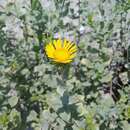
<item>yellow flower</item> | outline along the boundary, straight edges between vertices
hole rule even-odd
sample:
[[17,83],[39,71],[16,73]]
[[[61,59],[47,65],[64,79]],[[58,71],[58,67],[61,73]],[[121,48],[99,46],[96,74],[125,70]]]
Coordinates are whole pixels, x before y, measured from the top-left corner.
[[45,49],[47,56],[53,60],[54,61],[60,63],[69,63],[75,58],[77,50],[77,48],[76,44],[75,44],[68,40],[64,39],[65,40],[57,39],[59,40],[54,40],[46,45]]

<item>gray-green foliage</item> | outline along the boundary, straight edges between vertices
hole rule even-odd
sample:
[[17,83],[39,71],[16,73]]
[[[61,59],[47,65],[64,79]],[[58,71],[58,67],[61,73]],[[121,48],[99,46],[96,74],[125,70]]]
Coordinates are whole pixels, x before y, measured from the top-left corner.
[[[130,130],[130,126],[129,122],[130,116],[130,89],[128,84],[127,67],[127,58],[125,54],[128,46],[130,32],[129,28],[130,18],[130,0],[4,0],[0,1],[0,130]],[[78,43],[78,51],[76,59],[73,64],[60,66],[51,63],[47,57],[44,51],[45,44],[52,40],[57,32],[63,38],[68,37]],[[125,69],[121,68],[122,63]],[[117,81],[121,79],[120,83]]]

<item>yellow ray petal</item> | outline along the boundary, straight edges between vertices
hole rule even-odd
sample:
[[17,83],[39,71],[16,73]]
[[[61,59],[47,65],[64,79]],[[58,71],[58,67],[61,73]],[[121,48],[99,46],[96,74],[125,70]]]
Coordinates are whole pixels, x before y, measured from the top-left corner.
[[52,44],[53,43],[48,43],[50,44],[46,45],[45,50],[48,57],[53,58],[55,56],[53,56],[55,49]]
[[63,48],[68,49],[71,45],[72,43],[70,41],[64,40],[64,43]]
[[63,49],[64,48],[67,46],[68,42],[65,38],[63,45]]
[[71,44],[68,48],[69,51],[71,49],[77,46],[73,43],[71,43]]
[[61,63],[68,63],[72,61],[73,60],[68,59],[70,60],[61,61],[57,60],[53,60],[56,62]]
[[67,61],[63,61],[63,63],[69,63],[73,61],[71,60],[65,60]]
[[74,46],[67,51],[71,54],[77,51],[77,47],[75,46]]
[[72,54],[69,58],[70,59],[74,59],[72,58],[76,57],[76,53]]
[[63,48],[62,47],[62,40],[60,39],[56,40],[55,39],[53,43],[55,47],[57,49]]

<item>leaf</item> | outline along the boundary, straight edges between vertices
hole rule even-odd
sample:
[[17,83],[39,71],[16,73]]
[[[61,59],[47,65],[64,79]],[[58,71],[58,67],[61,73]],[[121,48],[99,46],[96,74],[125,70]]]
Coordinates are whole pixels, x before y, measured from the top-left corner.
[[65,89],[61,86],[57,86],[57,90],[56,88],[57,93],[61,96],[63,96],[63,95],[65,91]]
[[122,122],[124,127],[123,126],[124,130],[130,130],[130,124],[126,121],[124,121]]
[[112,73],[110,73],[108,74],[103,77],[101,77],[103,78],[99,80],[103,83],[107,83],[111,81],[113,76],[112,77]]
[[20,99],[16,96],[12,96],[14,97],[10,97],[8,100],[8,104],[9,103],[11,107],[13,107],[18,103],[18,99]]
[[65,91],[62,97],[61,96],[61,100],[64,107],[65,106],[69,104],[69,95],[67,91]]
[[127,72],[123,72],[125,73],[122,73],[119,75],[121,79],[121,81],[122,81],[124,85],[128,83],[128,76]]
[[89,59],[84,58],[81,60],[81,64],[84,65],[85,65],[89,68],[93,68],[93,64],[92,63]]
[[125,115],[127,119],[130,119],[130,106],[128,106],[125,111]]
[[2,113],[4,114],[0,115],[0,125],[5,126],[7,125],[9,121],[8,116],[6,113]]
[[25,70],[24,68],[21,72],[22,75],[28,75],[29,74],[29,70],[26,68]]
[[89,113],[90,114],[87,114],[86,118],[87,130],[96,130],[96,124],[94,123],[94,119],[93,114]]
[[93,24],[93,14],[89,14],[88,17],[88,23],[91,27]]
[[62,108],[62,104],[61,97],[60,98],[59,94],[53,93],[49,93],[46,95],[47,99],[47,103],[49,106],[50,107],[54,109],[55,110],[59,110],[57,109]]
[[30,112],[30,113],[28,117],[27,116],[27,120],[28,122],[33,121],[37,121],[37,113],[33,110],[31,111]]
[[94,48],[90,46],[89,45],[87,49],[89,50],[87,51],[94,54],[99,52],[100,51],[96,48]]
[[41,4],[40,4],[39,0],[31,0],[31,6],[32,10],[38,10],[36,9],[41,8]]
[[71,118],[71,114],[70,113],[62,112],[61,114],[60,112],[60,117],[63,119],[67,122],[69,122],[70,118]]
[[21,116],[20,111],[19,113],[16,109],[12,109],[12,111],[10,113],[9,117],[10,123],[11,121],[13,125],[14,123],[14,126],[18,126],[19,124],[20,122],[21,124]]

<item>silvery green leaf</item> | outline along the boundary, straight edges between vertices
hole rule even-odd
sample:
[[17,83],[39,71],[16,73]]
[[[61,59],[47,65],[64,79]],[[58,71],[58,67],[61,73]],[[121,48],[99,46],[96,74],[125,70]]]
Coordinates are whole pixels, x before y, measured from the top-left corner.
[[13,107],[18,103],[18,99],[20,99],[16,96],[13,96],[8,99],[8,103],[9,103],[11,107]]
[[37,119],[37,113],[36,112],[32,110],[32,112],[31,110],[28,117],[27,118],[28,123],[29,122],[32,121],[36,121]]
[[48,105],[54,109],[55,110],[59,110],[57,109],[62,108],[62,103],[60,95],[55,93],[51,94],[52,93],[49,93],[45,96],[47,96],[47,101]]
[[122,127],[126,130],[129,130],[130,126],[130,124],[126,121],[124,121],[122,122],[124,127]]
[[57,86],[57,93],[61,95],[59,96],[63,96],[64,92],[65,92],[65,88],[64,88],[61,86]]
[[102,78],[100,81],[103,83],[103,82],[106,83],[111,81],[113,76],[112,77],[112,73],[108,73],[110,74],[107,74],[103,77]]

